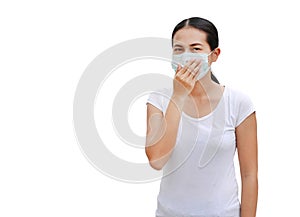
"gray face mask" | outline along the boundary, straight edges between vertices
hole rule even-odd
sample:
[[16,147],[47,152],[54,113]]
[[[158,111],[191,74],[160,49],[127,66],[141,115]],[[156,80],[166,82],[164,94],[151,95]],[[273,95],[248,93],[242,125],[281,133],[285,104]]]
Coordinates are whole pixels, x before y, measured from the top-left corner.
[[209,54],[201,53],[195,53],[185,52],[181,54],[173,54],[172,57],[172,68],[176,71],[179,63],[182,66],[184,66],[189,60],[194,59],[201,59],[200,72],[197,78],[197,80],[198,80],[202,78],[209,72],[210,68],[208,61],[208,56],[213,52],[212,50]]

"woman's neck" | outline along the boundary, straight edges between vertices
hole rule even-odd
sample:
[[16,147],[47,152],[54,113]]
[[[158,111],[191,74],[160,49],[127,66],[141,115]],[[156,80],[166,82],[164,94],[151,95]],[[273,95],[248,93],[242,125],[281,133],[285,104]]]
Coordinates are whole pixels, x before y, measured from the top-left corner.
[[220,90],[220,85],[211,80],[211,78],[207,76],[206,77],[200,80],[196,81],[195,85],[193,89],[190,94],[190,96],[199,98],[206,98],[208,94],[209,95],[212,94],[212,93]]

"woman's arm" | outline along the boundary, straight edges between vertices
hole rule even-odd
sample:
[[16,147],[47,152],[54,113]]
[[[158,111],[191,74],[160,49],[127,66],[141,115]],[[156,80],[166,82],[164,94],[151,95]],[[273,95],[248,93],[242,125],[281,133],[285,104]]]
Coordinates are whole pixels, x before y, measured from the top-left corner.
[[169,158],[175,145],[176,141],[178,128],[181,116],[182,109],[184,105],[185,100],[187,99],[189,94],[193,89],[195,85],[197,77],[200,72],[200,70],[195,74],[191,73],[196,68],[200,66],[201,62],[200,60],[190,60],[184,67],[178,66],[175,76],[173,80],[173,93],[166,111],[165,117],[160,110],[148,103],[147,110],[147,125],[146,146],[145,150],[151,166],[155,169],[160,170],[165,165]]
[[255,217],[256,215],[257,202],[258,192],[258,179],[257,175],[258,171],[257,142],[257,128],[256,117],[255,113],[253,113],[245,119],[236,129],[236,136],[237,146],[240,168],[242,185],[241,206],[241,217]]
[[178,128],[181,115],[182,107],[184,102],[181,98],[173,96],[170,101],[164,117],[163,113],[159,109],[150,104],[147,105],[147,125],[146,144],[146,148],[145,150],[150,164],[154,169],[159,170],[165,165],[169,158],[175,145]]

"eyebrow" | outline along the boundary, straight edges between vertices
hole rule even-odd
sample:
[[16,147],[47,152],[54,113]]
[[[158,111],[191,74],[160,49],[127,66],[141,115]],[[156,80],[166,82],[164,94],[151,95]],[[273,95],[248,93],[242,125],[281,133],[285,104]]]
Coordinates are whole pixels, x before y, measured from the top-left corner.
[[182,45],[178,44],[174,44],[174,47],[184,47]]
[[[198,45],[203,46],[203,44],[199,42],[195,42],[195,43],[190,44],[190,46],[197,46]],[[184,47],[182,45],[178,44],[174,44],[174,47]]]
[[203,46],[203,44],[199,42],[194,43],[190,44],[190,46],[194,46],[198,45]]

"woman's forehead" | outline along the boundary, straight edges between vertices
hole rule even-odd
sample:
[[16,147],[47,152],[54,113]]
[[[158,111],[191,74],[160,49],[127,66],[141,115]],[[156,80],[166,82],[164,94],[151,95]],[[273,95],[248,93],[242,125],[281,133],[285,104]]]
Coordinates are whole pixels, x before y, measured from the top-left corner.
[[185,27],[177,31],[174,36],[173,41],[173,45],[177,44],[180,45],[192,45],[196,43],[198,43],[202,45],[208,45],[207,41],[206,40],[207,35],[206,34],[204,31],[189,27]]

